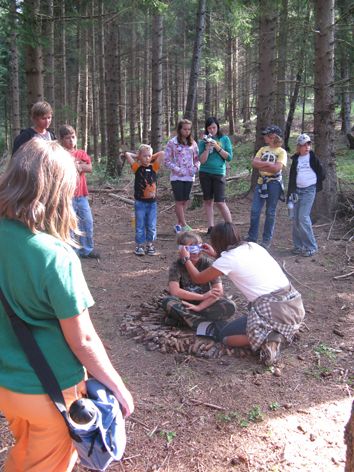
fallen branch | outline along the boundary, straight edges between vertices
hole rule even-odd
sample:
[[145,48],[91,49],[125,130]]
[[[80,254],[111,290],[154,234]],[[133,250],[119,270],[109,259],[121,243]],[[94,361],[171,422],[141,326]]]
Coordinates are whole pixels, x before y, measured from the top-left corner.
[[327,237],[327,241],[329,240],[334,224],[336,220],[337,212],[337,211],[336,209],[333,220],[328,233]]
[[352,275],[354,275],[354,271],[350,272],[349,273],[337,276],[334,276],[333,279],[337,279],[336,280],[348,277]]
[[109,197],[110,196],[122,201],[131,205],[134,205],[134,200],[118,195],[111,193],[109,193]]
[[190,399],[188,400],[197,405],[201,405],[206,406],[210,408],[215,409],[220,411],[224,411],[227,409],[218,405],[213,404],[193,399]]

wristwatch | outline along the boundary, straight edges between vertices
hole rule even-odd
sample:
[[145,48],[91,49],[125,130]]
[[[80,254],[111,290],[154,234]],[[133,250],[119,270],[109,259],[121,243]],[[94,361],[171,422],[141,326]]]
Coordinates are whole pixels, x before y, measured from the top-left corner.
[[186,263],[186,262],[190,260],[190,257],[188,256],[183,257],[181,260],[181,262],[184,266]]

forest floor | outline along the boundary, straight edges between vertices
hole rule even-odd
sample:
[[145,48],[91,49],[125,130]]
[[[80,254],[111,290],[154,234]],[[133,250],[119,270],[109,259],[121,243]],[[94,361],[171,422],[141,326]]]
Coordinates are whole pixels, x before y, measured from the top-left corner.
[[[340,221],[314,225],[320,249],[311,259],[291,255],[291,232],[285,204],[280,203],[273,246],[269,251],[284,269],[293,283],[303,295],[306,311],[305,325],[296,341],[283,351],[279,368],[273,369],[263,367],[257,357],[246,350],[239,350],[211,359],[178,349],[161,349],[152,341],[145,344],[139,333],[144,332],[144,323],[157,332],[164,329],[156,302],[167,285],[168,266],[176,256],[174,209],[169,184],[160,184],[157,250],[155,257],[137,257],[133,254],[134,234],[131,223],[132,206],[110,196],[107,191],[91,193],[91,201],[94,218],[96,248],[101,254],[101,260],[82,260],[83,269],[96,303],[89,312],[112,360],[134,395],[136,410],[127,423],[128,441],[124,459],[107,470],[133,472],[217,472],[221,471],[328,472],[343,470],[345,461],[344,428],[349,418],[354,385],[354,308],[353,275],[346,277],[354,264],[353,244],[340,238],[345,234]],[[247,234],[250,206],[250,198],[229,200],[230,210],[243,235]],[[187,211],[188,223],[205,238],[205,220],[201,207]],[[224,291],[236,301],[240,314],[245,312],[245,302],[233,286],[224,278]],[[1,422],[0,465],[5,458],[11,439],[5,424]],[[132,198],[132,179],[123,182],[116,194]],[[182,333],[174,328],[168,335],[188,339],[188,330]]]

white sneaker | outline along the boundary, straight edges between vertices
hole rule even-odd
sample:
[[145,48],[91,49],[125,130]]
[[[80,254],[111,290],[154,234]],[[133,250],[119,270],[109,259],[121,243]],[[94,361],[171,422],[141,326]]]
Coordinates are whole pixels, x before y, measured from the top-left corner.
[[177,224],[177,225],[174,226],[174,232],[177,234],[181,232],[182,231],[182,227],[181,226]]
[[137,246],[134,251],[135,255],[140,256],[144,256],[145,254],[144,248],[141,246]]

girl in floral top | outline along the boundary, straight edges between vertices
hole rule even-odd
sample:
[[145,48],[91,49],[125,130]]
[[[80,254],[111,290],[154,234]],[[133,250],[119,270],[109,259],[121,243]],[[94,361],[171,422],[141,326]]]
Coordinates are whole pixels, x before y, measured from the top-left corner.
[[183,231],[189,231],[192,229],[187,224],[185,218],[185,211],[189,199],[192,186],[199,168],[198,153],[198,148],[197,144],[193,139],[191,134],[192,124],[190,120],[184,119],[177,124],[177,135],[168,142],[165,151],[165,166],[171,170],[170,179],[175,201],[175,210],[177,219],[177,223],[174,228],[176,233]]

